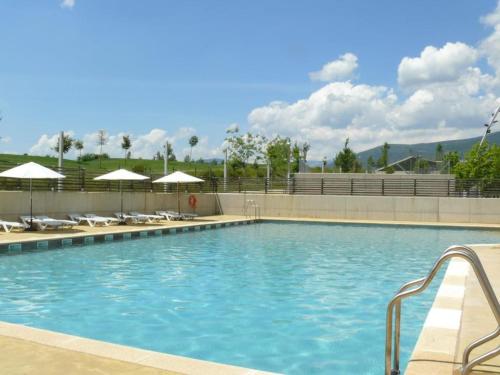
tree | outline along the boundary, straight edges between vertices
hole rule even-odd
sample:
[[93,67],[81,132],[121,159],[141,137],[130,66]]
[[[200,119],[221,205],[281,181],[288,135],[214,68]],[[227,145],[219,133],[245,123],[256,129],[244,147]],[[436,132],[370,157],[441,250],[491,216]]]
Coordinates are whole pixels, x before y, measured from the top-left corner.
[[442,161],[443,159],[443,147],[440,142],[436,145],[435,156],[435,160],[438,161]]
[[99,158],[99,168],[101,168],[102,156],[103,153],[102,152],[103,146],[107,144],[108,140],[108,138],[107,134],[105,130],[99,130],[97,134],[97,143],[100,147]]
[[477,179],[484,183],[488,183],[497,178],[500,178],[500,147],[496,145],[490,146],[485,141],[481,147],[477,142],[465,156],[464,161],[457,163],[453,170],[457,177],[463,179]]
[[74,144],[75,149],[79,151],[79,153],[78,160],[81,161],[82,153],[83,147],[84,149],[84,144],[82,140],[75,140],[73,144]]
[[451,151],[443,155],[443,160],[448,169],[448,173],[449,172],[453,171],[454,167],[460,162],[460,157],[458,152],[456,151]]
[[256,162],[262,159],[263,153],[263,147],[266,141],[265,137],[258,135],[254,135],[249,132],[243,135],[238,135],[235,133],[226,139],[229,144],[230,161],[233,169],[237,171],[242,171],[246,176],[246,168],[249,162],[252,161]]
[[300,168],[301,152],[301,151],[297,143],[295,142],[292,148],[291,157],[292,161],[291,162],[291,172],[294,173],[298,173]]
[[385,169],[388,165],[389,161],[389,153],[390,145],[386,142],[385,142],[381,150],[381,156],[378,160],[377,162],[377,166],[380,168],[384,167]]
[[126,163],[128,151],[132,146],[131,140],[129,135],[125,135],[122,137],[122,141],[121,146],[125,153],[125,165]]
[[189,140],[190,150],[189,161],[192,161],[192,153],[193,147],[194,147],[198,144],[199,140],[197,136],[196,135],[192,135]]
[[291,150],[291,143],[289,138],[282,138],[278,135],[267,143],[265,154],[265,158],[270,165],[273,176],[282,176],[286,175],[288,168],[288,160],[290,156]]
[[309,149],[310,151],[311,145],[309,143],[305,142],[304,142],[302,146],[302,154],[304,162],[305,164],[307,161],[307,156]]
[[176,157],[174,153],[173,152],[173,147],[171,143],[167,143],[167,153],[168,161],[176,161]]
[[[71,149],[74,140],[68,135],[64,134],[63,137],[63,154],[65,154]],[[56,152],[59,152],[59,139],[56,144],[56,145],[53,146],[53,150]]]
[[356,154],[352,151],[348,145],[349,143],[349,138],[347,138],[345,142],[344,147],[336,156],[334,162],[335,166],[337,166],[341,171],[345,173],[350,172],[358,172],[361,170],[361,166],[357,158]]
[[373,157],[370,155],[367,160],[367,165],[369,173],[370,172],[372,172],[376,166],[376,163]]

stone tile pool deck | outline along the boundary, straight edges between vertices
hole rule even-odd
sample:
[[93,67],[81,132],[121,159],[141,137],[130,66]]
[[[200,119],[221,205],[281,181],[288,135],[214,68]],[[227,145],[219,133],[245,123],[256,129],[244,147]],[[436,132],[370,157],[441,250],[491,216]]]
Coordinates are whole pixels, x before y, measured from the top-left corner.
[[[255,375],[272,373],[155,352],[62,334],[9,323],[0,322],[0,361],[3,373],[15,375],[20,374],[165,374],[186,374]],[[453,260],[447,271],[408,365],[406,375],[458,375],[462,353],[468,343],[494,329],[496,323],[470,267],[461,260]],[[0,250],[8,248],[9,244],[16,244],[10,251],[18,251],[17,247],[33,248],[38,243],[43,243],[48,247],[71,238],[78,242],[87,237],[92,237],[104,241],[111,235],[119,235],[124,239],[123,233],[131,233],[135,238],[144,235],[168,234],[170,230],[202,230],[204,225],[224,226],[239,225],[253,220],[243,216],[220,215],[201,217],[193,221],[181,222],[176,221],[151,224],[99,227],[77,226],[72,230],[33,232],[0,233]],[[270,217],[263,217],[262,220],[275,220],[313,222],[404,225],[500,229],[500,224],[476,224],[438,223],[356,220],[340,220]],[[500,244],[474,246],[487,272],[496,294],[500,296]],[[500,373],[500,356],[478,367],[472,374],[483,374]],[[472,354],[472,358],[500,344],[500,337]],[[424,277],[427,270],[422,270]]]

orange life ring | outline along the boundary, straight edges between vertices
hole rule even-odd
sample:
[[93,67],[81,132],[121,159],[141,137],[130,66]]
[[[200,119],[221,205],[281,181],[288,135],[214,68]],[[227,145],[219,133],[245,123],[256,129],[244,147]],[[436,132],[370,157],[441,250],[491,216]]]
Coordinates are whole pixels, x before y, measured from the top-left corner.
[[195,207],[196,209],[197,199],[194,195],[190,195],[188,201],[190,207],[194,209]]

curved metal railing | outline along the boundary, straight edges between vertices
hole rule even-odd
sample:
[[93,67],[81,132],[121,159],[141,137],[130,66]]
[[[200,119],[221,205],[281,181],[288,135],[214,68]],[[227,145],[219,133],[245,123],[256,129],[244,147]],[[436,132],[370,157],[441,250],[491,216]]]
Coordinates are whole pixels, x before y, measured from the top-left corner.
[[249,214],[249,209],[252,208],[254,209],[254,218],[255,220],[260,219],[260,207],[256,202],[255,200],[251,199],[246,201],[244,205],[244,216],[246,217],[250,217],[252,216],[250,212]]
[[[476,253],[470,248],[466,246],[454,246],[447,248],[433,266],[427,277],[412,281],[403,285],[389,303],[387,310],[386,333],[385,370],[385,375],[399,375],[400,337],[401,313],[401,303],[403,299],[422,293],[429,285],[443,264],[448,260],[452,258],[461,258],[467,261],[472,267],[479,282],[483,292],[494,315],[497,322],[497,328],[492,332],[480,338],[468,345],[464,351],[462,367],[461,371],[462,375],[468,375],[472,370],[472,368],[500,354],[500,346],[471,360],[470,355],[473,350],[500,335],[500,305],[494,291],[483,267]],[[393,328],[393,316],[395,322]]]

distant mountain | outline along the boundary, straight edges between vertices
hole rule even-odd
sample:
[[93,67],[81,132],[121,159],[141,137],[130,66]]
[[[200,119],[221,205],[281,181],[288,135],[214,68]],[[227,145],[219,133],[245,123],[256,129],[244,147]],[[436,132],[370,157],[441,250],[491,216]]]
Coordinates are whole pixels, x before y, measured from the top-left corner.
[[[440,143],[443,147],[443,152],[456,151],[462,156],[472,147],[472,145],[480,141],[482,137],[475,137],[466,139],[441,141],[439,142],[411,144],[390,144],[389,155],[389,162],[391,163],[411,155],[418,155],[426,159],[435,160],[436,145]],[[382,145],[374,148],[357,153],[359,159],[365,167],[368,159],[371,155],[375,161],[378,160],[381,154]],[[500,132],[496,132],[488,135],[486,140],[491,144],[495,144],[500,145]]]

